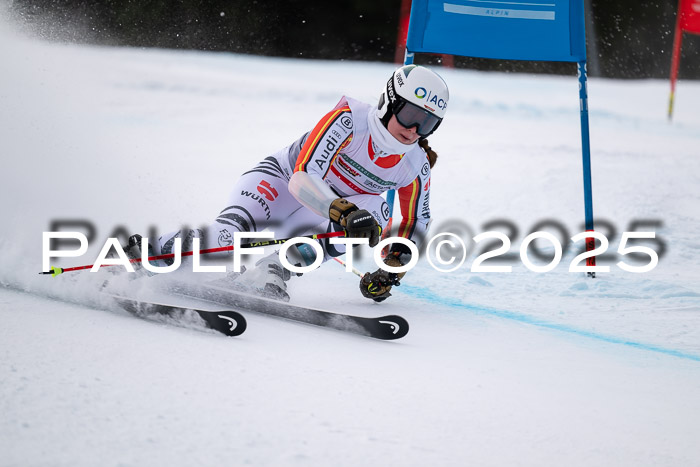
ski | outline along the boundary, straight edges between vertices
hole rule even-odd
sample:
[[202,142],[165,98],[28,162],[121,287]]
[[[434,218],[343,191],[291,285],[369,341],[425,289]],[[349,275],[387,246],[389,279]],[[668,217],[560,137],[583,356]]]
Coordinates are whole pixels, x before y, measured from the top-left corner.
[[395,340],[403,337],[408,333],[409,327],[408,322],[402,317],[395,315],[390,315],[372,318],[362,317],[299,306],[209,284],[193,284],[179,281],[174,283],[168,283],[167,292],[207,301],[215,304],[233,308],[239,311],[256,313],[357,334],[373,338],[385,340]]
[[106,295],[112,297],[119,306],[130,313],[140,318],[167,317],[172,319],[176,322],[184,323],[190,321],[193,313],[199,316],[207,327],[217,331],[228,336],[240,336],[246,329],[247,323],[243,315],[235,311],[202,310],[198,308],[179,306],[140,300],[103,292]]

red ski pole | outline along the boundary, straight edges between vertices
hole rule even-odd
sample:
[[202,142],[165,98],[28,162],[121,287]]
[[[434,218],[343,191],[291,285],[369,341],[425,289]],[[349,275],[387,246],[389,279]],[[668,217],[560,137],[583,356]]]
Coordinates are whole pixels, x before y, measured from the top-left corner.
[[[320,239],[336,237],[346,237],[345,231],[338,231],[329,233],[315,234],[311,235],[294,237],[283,239],[271,239],[239,245],[243,248],[259,247],[273,245],[282,244],[294,238],[299,238]],[[74,267],[62,268],[51,267],[50,271],[39,272],[38,274],[56,276],[63,273],[83,270],[92,268],[94,264]],[[232,251],[235,247],[233,245],[229,246],[200,250],[198,254],[208,254],[220,252]],[[175,258],[175,253],[160,255],[147,258],[149,262],[164,259]],[[192,256],[194,251],[181,252],[182,257]],[[129,259],[129,263],[138,263],[142,262],[142,258]],[[104,265],[101,267],[115,266],[117,265]]]

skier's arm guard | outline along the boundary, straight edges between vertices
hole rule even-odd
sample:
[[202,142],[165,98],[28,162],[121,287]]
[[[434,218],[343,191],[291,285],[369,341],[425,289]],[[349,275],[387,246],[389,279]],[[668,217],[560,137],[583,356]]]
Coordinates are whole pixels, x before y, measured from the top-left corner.
[[323,217],[329,217],[329,210],[334,200],[338,199],[338,195],[319,177],[303,171],[298,171],[293,174],[289,182],[288,188],[291,194],[303,205],[315,213]]

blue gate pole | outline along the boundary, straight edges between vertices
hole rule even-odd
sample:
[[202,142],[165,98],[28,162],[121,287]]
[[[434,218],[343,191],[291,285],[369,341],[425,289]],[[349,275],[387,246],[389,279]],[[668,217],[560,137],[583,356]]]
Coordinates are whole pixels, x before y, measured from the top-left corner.
[[[581,128],[582,148],[583,176],[584,199],[585,213],[585,231],[594,231],[592,192],[591,169],[590,144],[587,87],[587,65],[585,60],[578,62],[578,72]],[[586,251],[590,251],[595,248],[595,242],[593,238],[586,238]],[[587,266],[595,266],[595,257],[591,257],[587,259]],[[595,273],[589,273],[590,276],[595,277]]]

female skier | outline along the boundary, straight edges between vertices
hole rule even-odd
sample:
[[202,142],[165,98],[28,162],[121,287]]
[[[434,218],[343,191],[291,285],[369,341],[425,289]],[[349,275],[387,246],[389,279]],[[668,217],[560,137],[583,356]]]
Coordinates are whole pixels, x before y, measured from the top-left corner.
[[[308,132],[289,146],[266,158],[237,181],[226,205],[214,222],[206,229],[174,232],[162,236],[150,245],[149,256],[172,253],[175,238],[182,238],[182,251],[190,251],[193,237],[201,238],[200,248],[207,249],[233,245],[233,232],[254,232],[269,228],[280,238],[344,230],[347,237],[368,237],[370,246],[377,244],[390,216],[389,207],[380,194],[397,188],[402,217],[398,235],[419,244],[427,231],[430,219],[429,201],[430,171],[437,157],[425,139],[438,128],[445,114],[449,96],[446,84],[437,74],[421,66],[409,65],[397,69],[388,81],[376,107],[345,97]],[[379,269],[363,276],[359,287],[365,297],[378,301],[388,299],[391,289],[404,276]],[[257,267],[266,268],[266,283],[260,290],[269,296],[288,300],[285,283],[291,273],[282,267],[276,254],[258,262]],[[387,265],[397,267],[408,263],[412,252],[404,245],[393,242],[385,259]],[[314,251],[304,244],[289,250],[296,252],[289,262],[304,266],[314,262]],[[325,260],[344,253],[345,247],[326,241],[321,242]],[[139,257],[140,236],[130,238],[128,254]]]

